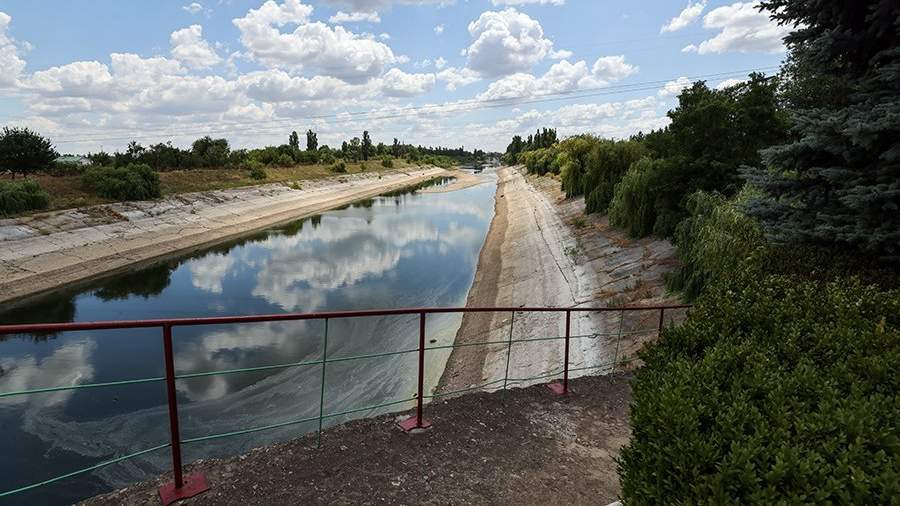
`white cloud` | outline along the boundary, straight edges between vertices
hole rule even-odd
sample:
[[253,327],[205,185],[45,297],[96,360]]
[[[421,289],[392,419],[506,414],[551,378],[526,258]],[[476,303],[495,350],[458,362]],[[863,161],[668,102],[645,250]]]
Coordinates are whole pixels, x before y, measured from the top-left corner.
[[682,90],[692,85],[692,81],[686,77],[682,76],[675,80],[667,82],[659,91],[658,95],[662,97],[676,96],[681,93]]
[[349,23],[359,23],[363,22],[374,23],[381,23],[380,15],[376,12],[356,12],[346,13],[342,11],[338,11],[337,13],[329,18],[329,21],[334,24]]
[[453,4],[455,0],[325,0],[327,4],[343,6],[357,12],[374,12],[389,8],[392,4],[407,5],[441,5],[441,6]]
[[744,82],[744,80],[740,79],[733,78],[729,78],[724,80],[717,85],[716,85],[715,89],[720,90],[734,86],[740,84]]
[[614,81],[623,79],[634,74],[638,71],[638,67],[625,62],[625,57],[622,55],[612,56],[600,57],[595,63],[592,69],[593,74],[600,79],[607,81]]
[[572,64],[564,60],[553,65],[543,76],[537,77],[531,74],[519,73],[504,77],[490,84],[487,90],[478,96],[479,99],[517,98],[571,91],[586,88],[591,88],[599,86],[603,83],[594,77],[588,68],[586,62],[580,61]]
[[383,40],[390,40],[391,38],[390,34],[386,33],[382,33],[378,36]]
[[26,64],[19,56],[15,41],[7,34],[12,18],[4,12],[0,12],[0,68],[4,69],[0,73],[0,88],[11,87],[17,83],[18,79]]
[[333,77],[317,75],[310,78],[292,76],[281,70],[269,70],[252,72],[238,77],[236,86],[249,98],[267,103],[288,102],[346,97],[355,92],[360,93],[364,92],[357,86],[353,86]]
[[191,14],[197,14],[203,11],[204,9],[203,5],[197,2],[194,2],[189,4],[182,7],[182,9]]
[[445,67],[447,63],[445,59],[442,57],[438,57],[434,62],[435,68],[439,70]]
[[678,31],[688,26],[700,16],[705,8],[706,4],[706,0],[702,0],[695,3],[690,1],[689,1],[687,6],[681,11],[679,15],[673,18],[661,28],[661,33]]
[[533,4],[544,5],[549,5],[560,6],[565,4],[565,0],[491,0],[491,3],[496,6],[501,6],[506,5],[510,6],[525,5]]
[[96,61],[78,61],[36,72],[28,79],[25,85],[28,89],[34,90],[48,96],[57,96],[91,98],[105,98],[114,96],[113,79],[108,66]]
[[554,44],[544,37],[544,32],[539,22],[512,8],[501,11],[487,11],[481,14],[478,19],[469,24],[468,29],[473,41],[465,51],[467,67],[488,77],[497,77],[530,70],[534,65],[551,54]]
[[463,87],[481,80],[481,78],[477,72],[467,68],[463,68],[449,67],[437,73],[436,77],[441,80],[446,82],[446,89],[449,91],[454,91],[461,87]]
[[172,47],[171,54],[173,58],[195,68],[208,68],[222,62],[222,59],[210,45],[207,41],[202,39],[202,27],[199,25],[191,25],[190,27],[173,32],[170,37],[170,43]]
[[[302,4],[297,0],[287,0],[281,5],[269,0],[258,9],[251,9],[246,16],[232,20],[241,33],[240,39],[251,58],[271,68],[306,69],[352,82],[363,82],[381,74],[386,66],[401,61],[388,46],[375,40],[370,36],[358,35],[339,26],[332,28],[321,22],[308,22],[313,8]],[[291,32],[283,32],[278,29],[289,24],[298,26]]]
[[395,68],[388,71],[382,78],[382,91],[385,96],[408,97],[424,94],[432,90],[436,80],[435,75],[430,73],[422,74],[410,74]]
[[443,24],[439,24],[435,26],[433,30],[434,30],[435,34],[439,34],[437,35],[443,34],[445,27]]
[[793,30],[790,26],[782,26],[771,20],[766,12],[758,11],[759,2],[740,2],[717,8],[706,14],[703,19],[704,28],[721,30],[717,35],[696,45],[690,44],[681,51],[702,54],[733,52],[750,53],[748,52],[777,53],[785,50],[782,39]]
[[564,60],[555,64],[543,75],[539,77],[525,73],[517,73],[502,78],[490,84],[487,90],[478,97],[484,99],[511,98],[518,98],[566,92],[584,89],[596,88],[617,80],[630,76],[638,71],[636,67],[625,62],[624,56],[610,56],[599,58],[590,70],[584,60],[573,63]]

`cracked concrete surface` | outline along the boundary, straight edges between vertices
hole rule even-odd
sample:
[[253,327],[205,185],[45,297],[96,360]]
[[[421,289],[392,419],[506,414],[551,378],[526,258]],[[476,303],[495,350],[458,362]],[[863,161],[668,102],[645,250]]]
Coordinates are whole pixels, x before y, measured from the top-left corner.
[[[554,178],[525,176],[520,168],[506,167],[499,170],[495,216],[480,256],[478,270],[466,305],[472,307],[598,307],[678,303],[676,299],[666,295],[662,275],[674,266],[674,249],[668,241],[647,239],[632,240],[610,227],[605,217],[595,215],[585,216],[583,198],[566,199]],[[484,346],[467,346],[454,349],[438,388],[444,394],[487,384],[491,388],[502,388],[504,378],[518,386],[544,382],[561,375],[564,353],[564,340],[535,340],[566,335],[564,313],[524,313],[504,314],[466,314],[457,335],[456,344],[497,343]],[[659,314],[656,310],[637,313],[572,313],[570,357],[571,376],[611,372],[613,361],[632,358],[647,340],[656,338]],[[679,318],[684,312],[672,311],[665,319]],[[508,345],[510,340],[533,340]]]
[[155,201],[127,202],[39,214],[19,218],[0,220],[0,303],[10,303],[66,285],[151,262],[165,256],[189,252],[251,232],[290,221],[446,174],[444,169],[424,167],[419,169],[378,174],[357,174],[317,181],[304,181],[302,190],[294,190],[283,184],[276,184],[179,195]]

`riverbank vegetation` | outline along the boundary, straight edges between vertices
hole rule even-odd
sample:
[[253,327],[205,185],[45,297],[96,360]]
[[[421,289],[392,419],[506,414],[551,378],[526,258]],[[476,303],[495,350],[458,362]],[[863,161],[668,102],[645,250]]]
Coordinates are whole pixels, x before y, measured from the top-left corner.
[[895,370],[900,358],[900,94],[899,8],[896,3],[874,0],[846,4],[833,1],[766,0],[759,7],[796,30],[786,38],[790,53],[779,75],[752,74],[745,82],[719,90],[699,81],[682,91],[666,128],[620,141],[579,135],[546,146],[513,140],[505,155],[508,162],[523,163],[529,172],[556,176],[568,196],[585,198],[587,212],[607,213],[611,224],[636,237],[656,236],[674,241],[681,264],[669,277],[669,286],[697,304],[682,325],[670,328],[641,354],[645,365],[636,374],[631,420],[634,436],[619,460],[624,500],[627,504],[668,503],[807,503],[887,504],[899,496],[900,379]]
[[80,158],[82,163],[61,162],[51,140],[27,129],[6,128],[0,136],[0,176],[15,182],[16,176],[28,178],[28,184],[10,184],[2,180],[0,215],[12,215],[36,210],[68,208],[124,200],[142,199],[189,192],[217,190],[270,182],[298,186],[298,181],[363,172],[375,172],[427,165],[445,168],[486,160],[490,155],[480,150],[468,151],[463,148],[428,147],[405,144],[394,138],[392,144],[374,143],[367,131],[335,148],[319,144],[317,134],[311,130],[306,131],[305,150],[300,144],[300,135],[295,131],[290,133],[287,144],[251,149],[232,149],[227,139],[205,136],[193,142],[190,148],[181,148],[166,142],[145,146],[133,140],[124,151],[90,153]]

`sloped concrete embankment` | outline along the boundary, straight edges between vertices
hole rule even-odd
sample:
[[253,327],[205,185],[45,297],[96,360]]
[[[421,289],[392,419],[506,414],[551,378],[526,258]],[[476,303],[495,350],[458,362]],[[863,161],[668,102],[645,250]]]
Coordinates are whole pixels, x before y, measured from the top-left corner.
[[376,175],[362,174],[306,183],[301,191],[279,184],[179,195],[156,201],[121,203],[35,215],[28,217],[0,221],[0,303],[21,302],[27,297],[122,270],[141,266],[167,256],[191,252],[255,231],[301,218],[355,201],[412,185],[445,174],[445,169],[425,168],[418,170]]
[[[600,307],[630,304],[661,304],[678,302],[665,294],[662,277],[674,264],[674,249],[667,241],[631,240],[609,227],[602,216],[585,216],[583,199],[566,199],[559,189],[559,182],[551,178],[526,178],[520,168],[506,167],[499,170],[494,219],[480,255],[477,273],[467,301],[468,306],[522,307],[527,306],[565,307]],[[520,380],[562,371],[564,351],[562,339],[520,343],[456,348],[451,355],[438,388],[439,393],[455,392],[484,384],[500,389],[503,378]],[[633,357],[648,339],[656,339],[658,312],[616,313],[572,313],[571,329],[570,368],[577,369],[572,376],[610,372],[615,361]],[[459,345],[514,340],[531,340],[565,335],[565,314],[535,313],[497,314],[465,314],[456,341]],[[559,375],[511,383],[518,386],[551,380]]]

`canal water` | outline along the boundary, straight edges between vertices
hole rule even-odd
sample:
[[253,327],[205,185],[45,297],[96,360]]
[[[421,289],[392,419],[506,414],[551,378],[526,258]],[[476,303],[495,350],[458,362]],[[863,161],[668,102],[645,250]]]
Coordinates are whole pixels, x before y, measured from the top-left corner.
[[[475,272],[478,256],[493,214],[495,174],[485,172],[482,185],[445,193],[400,192],[382,196],[266,231],[186,257],[163,261],[150,267],[111,277],[0,313],[1,323],[111,320],[464,305]],[[154,382],[0,398],[0,493],[168,442],[168,423],[164,382]],[[158,377],[165,375],[160,329],[134,329],[0,337],[0,392]],[[231,433],[319,415],[323,369],[321,364],[182,379],[177,384],[183,439]],[[176,328],[173,335],[177,375],[322,360],[325,322],[310,321]],[[324,368],[324,415],[324,426],[408,407],[408,403],[372,409],[365,408],[415,397],[417,354],[407,354],[330,363]],[[66,504],[170,470],[170,451],[166,448],[1,500],[3,504]],[[418,315],[334,320],[328,321],[327,358],[332,359],[416,349],[418,341]],[[317,430],[318,420],[184,445],[186,463],[199,458],[230,456]],[[457,314],[429,317],[427,332],[430,347],[451,344],[461,319]],[[436,383],[449,352],[429,352],[426,368],[429,384]]]

